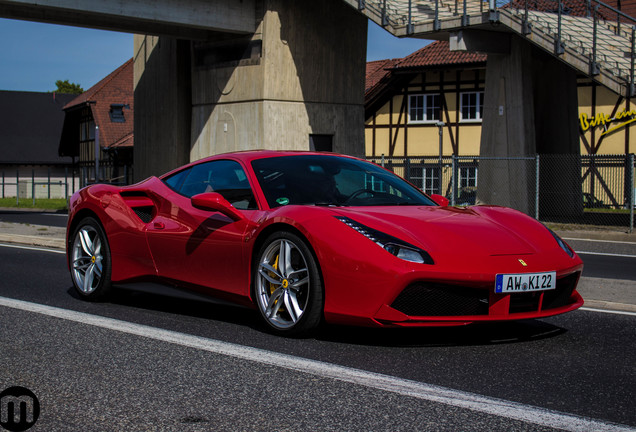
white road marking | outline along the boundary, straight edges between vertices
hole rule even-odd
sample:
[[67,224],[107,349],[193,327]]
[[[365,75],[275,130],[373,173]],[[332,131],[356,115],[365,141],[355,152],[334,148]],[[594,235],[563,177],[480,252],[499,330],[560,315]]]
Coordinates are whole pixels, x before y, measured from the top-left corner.
[[636,255],[624,254],[604,253],[600,252],[584,251],[575,251],[577,254],[588,255],[608,256],[615,257],[619,257],[636,258]]
[[632,316],[636,316],[636,312],[624,311],[616,310],[602,309],[586,307],[582,307],[578,309],[581,310],[594,312],[605,313],[624,315]]
[[578,416],[518,403],[390,376],[264,350],[147,326],[29,302],[0,297],[0,306],[8,307],[108,329],[186,347],[198,349],[218,354],[264,364],[268,366],[276,366],[321,377],[328,378],[428,401],[452,406],[524,422],[568,431],[579,432],[598,430],[609,432],[636,432],[636,428]]
[[572,238],[562,237],[563,240],[570,241],[582,241],[593,242],[606,243],[625,244],[636,245],[636,242],[619,241],[609,240],[586,239],[578,238]]
[[65,254],[66,252],[62,250],[59,250],[39,247],[33,246],[27,246],[23,245],[15,244],[0,243],[0,247],[5,247],[10,248],[21,249],[39,251],[55,253],[60,254]]

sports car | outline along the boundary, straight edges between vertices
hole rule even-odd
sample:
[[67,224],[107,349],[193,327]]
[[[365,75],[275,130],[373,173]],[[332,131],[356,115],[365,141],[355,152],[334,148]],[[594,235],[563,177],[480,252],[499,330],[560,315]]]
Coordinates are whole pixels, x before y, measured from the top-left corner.
[[77,191],[70,200],[67,233],[67,260],[74,285],[81,297],[90,300],[106,298],[114,286],[168,286],[258,309],[268,329],[280,334],[299,335],[314,331],[323,321],[349,325],[394,327],[461,325],[481,321],[502,321],[546,317],[574,310],[584,303],[576,288],[584,264],[562,239],[538,221],[516,210],[494,206],[451,207],[445,197],[427,194],[384,168],[356,158],[331,153],[254,151],[212,156],[130,186],[95,184]]

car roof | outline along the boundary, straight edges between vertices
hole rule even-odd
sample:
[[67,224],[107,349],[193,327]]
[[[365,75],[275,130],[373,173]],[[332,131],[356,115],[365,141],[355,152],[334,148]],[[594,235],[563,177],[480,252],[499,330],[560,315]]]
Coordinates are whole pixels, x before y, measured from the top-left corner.
[[164,178],[185,168],[210,161],[226,159],[237,160],[249,165],[253,161],[259,159],[287,156],[309,155],[328,156],[343,157],[345,158],[358,159],[352,156],[329,152],[322,152],[295,150],[284,150],[280,151],[276,150],[245,150],[247,151],[230,152],[209,156],[192,162],[176,168],[160,176],[160,178]]

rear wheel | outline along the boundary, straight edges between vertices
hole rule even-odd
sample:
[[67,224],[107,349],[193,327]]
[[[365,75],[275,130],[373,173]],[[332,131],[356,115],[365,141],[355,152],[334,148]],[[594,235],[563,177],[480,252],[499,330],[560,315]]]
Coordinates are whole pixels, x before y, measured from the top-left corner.
[[275,233],[268,237],[258,254],[254,269],[255,274],[253,278],[255,299],[259,310],[266,323],[276,332],[288,335],[305,335],[318,327],[322,318],[323,306],[323,288],[319,270],[312,252],[303,240],[293,233],[284,231]]
[[80,222],[73,233],[70,254],[70,264],[73,283],[79,295],[83,298],[89,300],[97,300],[103,298],[111,291],[111,262],[110,251],[107,238],[100,224],[94,218],[88,217]]

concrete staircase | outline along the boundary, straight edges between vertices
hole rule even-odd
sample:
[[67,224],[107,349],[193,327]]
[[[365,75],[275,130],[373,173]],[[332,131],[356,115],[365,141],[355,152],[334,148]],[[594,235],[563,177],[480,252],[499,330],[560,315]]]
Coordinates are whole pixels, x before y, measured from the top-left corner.
[[516,0],[512,2],[467,0],[344,0],[397,37],[417,37],[431,39],[446,39],[460,31],[469,30],[515,33],[525,38],[615,92],[627,97],[635,96],[634,81],[634,32],[635,20],[596,0],[568,0],[565,4],[556,0]]

